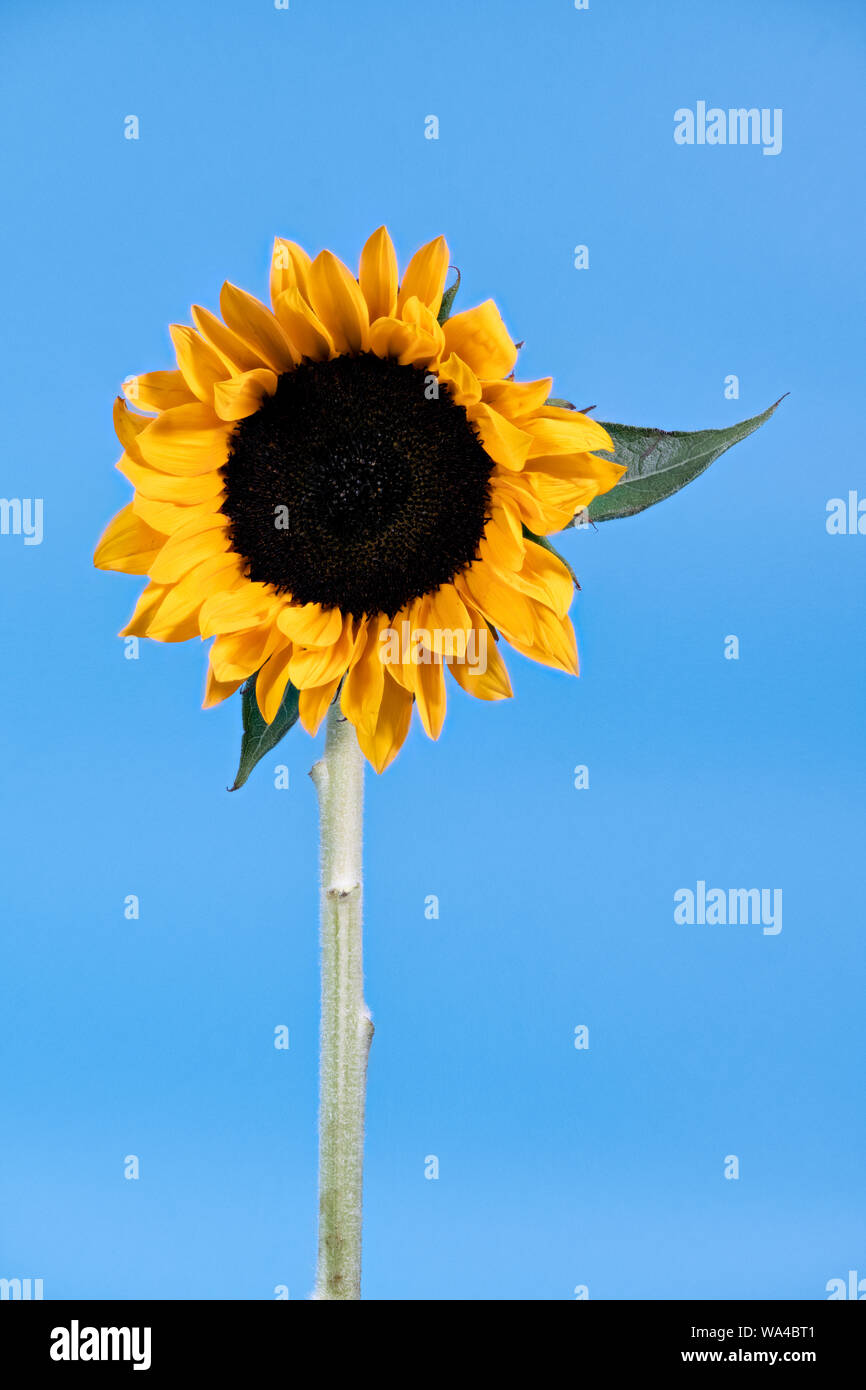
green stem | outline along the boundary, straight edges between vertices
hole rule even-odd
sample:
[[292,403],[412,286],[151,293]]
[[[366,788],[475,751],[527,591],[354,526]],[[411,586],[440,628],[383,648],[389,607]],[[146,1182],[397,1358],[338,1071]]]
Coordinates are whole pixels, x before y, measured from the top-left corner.
[[364,759],[352,724],[343,717],[336,701],[328,712],[324,756],[310,771],[319,801],[321,854],[321,929],[322,985],[319,1144],[319,1241],[315,1298],[328,1300],[360,1299],[364,1120],[367,1062],[373,1026],[363,994],[362,917],[362,848]]

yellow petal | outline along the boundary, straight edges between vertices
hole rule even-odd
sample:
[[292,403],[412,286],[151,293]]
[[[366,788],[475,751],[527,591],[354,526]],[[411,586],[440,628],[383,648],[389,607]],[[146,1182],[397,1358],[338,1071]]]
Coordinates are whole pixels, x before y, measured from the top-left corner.
[[369,342],[371,351],[381,358],[393,358],[403,365],[416,365],[432,362],[438,355],[439,350],[435,341],[414,325],[395,318],[380,318],[370,327]]
[[483,397],[486,402],[510,418],[516,420],[525,415],[531,414],[544,405],[548,398],[553,385],[553,379],[549,377],[535,381],[521,382],[505,380],[484,381],[483,386]]
[[280,631],[298,645],[313,647],[329,647],[339,640],[345,625],[345,617],[338,608],[324,608],[315,602],[303,605],[285,604],[280,610],[277,620]]
[[338,676],[323,685],[302,690],[299,694],[299,717],[302,725],[310,735],[315,736],[333,700],[341,681],[342,677]]
[[461,592],[466,592],[469,599],[478,609],[488,622],[514,642],[515,637],[525,644],[531,644],[535,641],[536,631],[533,602],[513,586],[493,567],[481,561],[476,561],[456,578],[455,583]]
[[158,585],[151,582],[145,588],[139,598],[129,622],[119,635],[123,637],[128,636],[134,636],[143,637],[147,636],[149,624],[153,616],[160,606],[168,592],[168,586]]
[[219,499],[215,498],[202,503],[190,505],[154,500],[137,492],[133,498],[132,507],[136,514],[151,527],[165,537],[172,534],[195,518],[213,514],[219,510]]
[[165,538],[143,521],[133,510],[131,502],[116,515],[105,530],[94,552],[94,564],[96,568],[135,574],[146,574],[162,548]]
[[561,617],[553,613],[548,609],[539,605],[536,609],[538,635],[535,647],[526,649],[525,654],[538,662],[577,676],[579,672],[578,656],[573,625],[567,616]]
[[[230,587],[239,581],[241,558],[232,554],[220,554],[203,560],[186,574],[179,582],[170,586],[165,598],[150,624],[148,635],[158,640],[180,640],[166,635],[172,629],[197,617],[201,605],[210,594]],[[194,632],[198,633],[197,621]]]
[[132,483],[138,493],[153,500],[190,505],[197,504],[220,497],[225,487],[218,471],[191,477],[176,476],[158,471],[143,462],[137,462],[124,453],[116,466],[121,473]]
[[291,652],[291,646],[287,644],[285,648],[271,655],[266,663],[260,670],[257,676],[255,693],[259,710],[266,724],[270,725],[277,715],[289,680],[288,663]]
[[281,602],[266,585],[256,582],[246,582],[236,590],[214,595],[205,601],[199,615],[200,632],[203,638],[228,633],[246,631],[252,628],[272,625]]
[[425,633],[424,644],[433,653],[439,656],[449,656],[455,651],[459,653],[465,649],[466,636],[472,627],[472,621],[461,596],[452,584],[445,584],[433,592],[422,596],[414,610],[414,624]]
[[440,356],[444,348],[444,336],[443,331],[435,316],[427,306],[416,296],[412,296],[404,301],[400,315],[403,321],[413,325],[435,344],[436,355]]
[[194,613],[181,615],[174,617],[169,621],[161,618],[162,604],[160,609],[147,635],[152,640],[167,643],[178,643],[195,639],[198,635],[196,618]]
[[147,411],[161,411],[178,405],[192,402],[195,398],[180,371],[159,371],[132,377],[122,386],[127,399],[139,409]]
[[226,682],[218,681],[209,665],[207,673],[204,699],[202,708],[212,708],[234,694],[243,682],[241,679]]
[[439,236],[419,249],[413,256],[406,268],[400,290],[398,302],[398,313],[410,297],[415,296],[432,311],[434,316],[439,314],[449,262],[449,250],[445,237]]
[[491,498],[493,503],[498,502],[510,507],[523,524],[537,535],[546,535],[550,531],[560,531],[569,524],[575,514],[560,503],[553,506],[541,499],[524,469],[523,473],[494,473],[491,482]]
[[[520,473],[496,473],[492,481],[491,494],[494,501],[501,501],[512,507],[524,525],[536,534],[543,535],[563,529],[571,523],[578,508],[586,503],[574,504],[575,488],[565,491],[558,481],[526,470]],[[588,501],[595,495],[594,484],[588,482],[584,487]]]
[[138,438],[142,431],[153,422],[151,417],[135,414],[130,411],[123,398],[118,395],[113,404],[113,421],[115,432],[125,452],[136,461],[143,462],[138,442]]
[[305,298],[308,294],[309,274],[311,263],[309,255],[297,243],[281,238],[276,238],[272,256],[270,280],[271,301],[275,311],[279,297],[290,288],[296,288]]
[[391,763],[404,742],[410,726],[413,700],[412,694],[401,687],[386,669],[384,680],[383,691],[375,727],[365,724],[357,729],[358,742],[363,752],[377,773],[381,773]]
[[233,421],[244,419],[255,413],[260,407],[264,398],[273,395],[277,388],[277,375],[268,368],[259,368],[241,374],[230,379],[219,382],[214,389],[214,410],[222,420]]
[[260,668],[274,650],[283,646],[284,642],[276,628],[264,626],[245,632],[222,634],[215,639],[210,654],[210,661],[216,678],[221,681],[241,680],[246,679]]
[[517,358],[517,349],[507,331],[494,300],[488,300],[478,306],[448,318],[443,326],[447,351],[456,353],[469,365],[479,378],[505,377],[513,368]]
[[299,689],[324,684],[345,673],[353,654],[354,642],[352,615],[346,615],[340,636],[332,645],[325,647],[295,647],[289,666],[290,680]]
[[491,505],[491,517],[485,528],[484,538],[498,567],[505,570],[521,570],[525,556],[525,543],[520,522],[514,507],[499,501]]
[[564,617],[570,607],[574,594],[574,584],[567,566],[554,555],[543,547],[529,540],[525,541],[525,556],[523,566],[518,570],[503,570],[496,564],[486,540],[482,540],[480,548],[480,559],[491,565],[503,579],[528,596],[539,600],[560,617]]
[[520,573],[522,579],[538,586],[548,605],[558,616],[564,617],[570,606],[574,596],[574,582],[568,567],[564,561],[536,542],[527,539],[525,547],[525,561]]
[[591,481],[601,493],[613,486],[626,470],[625,466],[593,453],[578,452],[535,457],[531,455],[524,470],[528,473],[542,473],[566,483],[576,484],[581,481]]
[[254,350],[263,364],[279,374],[290,369],[296,360],[286,334],[273,314],[256,297],[226,281],[221,289],[220,302],[221,313],[227,325]]
[[570,411],[561,413],[569,418],[552,419],[535,416],[521,422],[521,428],[532,438],[531,457],[582,452],[598,449],[613,452],[614,446],[606,430],[597,422],[584,415]]
[[212,556],[222,554],[229,549],[228,518],[220,513],[212,513],[192,518],[165,542],[150,571],[150,576],[157,583],[170,584],[176,582],[202,561]]
[[214,349],[226,364],[232,374],[254,369],[265,365],[256,351],[241,337],[209,311],[197,305],[193,305],[191,310],[194,323],[200,334]]
[[134,635],[162,642],[173,643],[191,640],[199,635],[194,612],[178,611],[165,617],[161,616],[163,608],[171,592],[171,587],[152,584],[142,594],[132,619],[120,636]]
[[191,328],[183,325],[174,324],[169,327],[180,371],[192,393],[202,402],[211,403],[215,384],[225,379],[227,372],[226,365],[216,350]]
[[386,228],[382,225],[370,236],[361,253],[359,276],[360,287],[367,303],[370,322],[382,317],[395,317],[397,313],[398,267],[394,246]]
[[529,597],[504,580],[488,563],[477,561],[455,581],[488,620],[521,653],[543,664],[555,667],[576,675],[578,671],[577,655],[573,629],[568,618],[558,616],[543,603]]
[[[530,458],[522,476],[544,503],[570,511],[570,515],[562,525],[567,525],[576,512],[584,508],[598,495],[608,490],[619,480],[624,470],[622,466],[594,455],[582,454],[534,459]],[[562,527],[549,525],[542,532],[530,526],[539,535]]]
[[337,352],[358,352],[366,350],[369,345],[369,316],[366,301],[357,282],[343,263],[329,251],[324,250],[313,261],[310,272],[310,298],[313,309],[329,331]]
[[414,688],[414,678],[412,670],[413,635],[417,625],[417,616],[421,599],[410,600],[389,622],[382,625],[379,632],[380,658],[393,679],[412,695]]
[[442,664],[434,659],[428,662],[421,661],[413,665],[413,686],[420,718],[425,731],[431,739],[438,739],[443,726],[446,710],[446,688]]
[[511,471],[518,472],[522,469],[530,452],[532,440],[524,431],[491,407],[482,402],[469,407],[467,413],[477,429],[486,451],[497,464]]
[[328,359],[333,350],[333,342],[330,335],[313,310],[296,288],[289,288],[278,296],[275,308],[279,320],[286,332],[299,359],[306,358],[316,361]]
[[445,383],[456,403],[465,406],[474,405],[481,401],[482,395],[481,385],[471,368],[453,353],[437,367],[437,375],[440,381]]
[[367,725],[374,729],[376,724],[384,686],[385,669],[382,658],[379,636],[382,626],[388,623],[384,615],[379,615],[367,624],[364,642],[356,659],[347,674],[341,694],[341,709],[356,727]]
[[351,653],[351,642],[347,639],[341,639],[340,643],[328,648],[316,648],[294,649],[289,668],[290,678],[295,686],[300,689],[321,685],[343,676],[347,670]]
[[187,477],[211,472],[225,465],[228,453],[229,426],[219,420],[209,406],[199,402],[176,407],[166,411],[149,423],[148,427],[138,436],[137,443],[145,462],[164,472]]
[[626,463],[614,463],[613,459],[604,459],[597,453],[571,453],[567,455],[560,454],[554,457],[527,460],[526,475],[543,474],[579,489],[589,485],[592,490],[588,499],[581,500],[581,505],[604,492],[609,492],[626,472]]
[[460,686],[469,694],[486,701],[495,701],[511,697],[513,693],[507,670],[493,635],[486,623],[481,622],[477,629],[474,646],[479,659],[475,663],[451,661],[447,663],[447,669]]

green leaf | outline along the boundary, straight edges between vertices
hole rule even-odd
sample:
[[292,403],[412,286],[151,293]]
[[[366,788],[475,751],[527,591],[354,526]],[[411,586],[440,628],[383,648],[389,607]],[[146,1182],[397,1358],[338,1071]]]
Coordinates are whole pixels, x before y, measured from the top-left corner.
[[588,521],[599,522],[634,515],[672,495],[694,479],[725,451],[752,433],[771,417],[784,395],[760,415],[720,429],[669,432],[656,429],[608,423],[603,424],[615,444],[614,460],[627,466],[627,472],[611,491],[594,499],[588,510]]
[[570,401],[563,398],[549,397],[545,404],[563,409],[576,410],[582,414],[588,414],[593,411],[596,407],[592,405],[588,407],[578,408]]
[[273,749],[298,720],[299,712],[299,691],[289,682],[278,711],[272,723],[266,724],[259,710],[255,692],[257,672],[242,686],[242,712],[243,734],[239,765],[233,786],[228,790],[235,791],[245,783],[256,764]]
[[576,589],[581,589],[577,577],[570,563],[554,546],[546,536],[535,535],[524,523],[522,527],[524,537],[529,539],[556,557],[566,568],[571,577]]
[[452,306],[461,282],[461,275],[459,269],[455,268],[456,278],[455,282],[444,292],[438,317],[438,321],[440,325],[444,324],[451,314]]

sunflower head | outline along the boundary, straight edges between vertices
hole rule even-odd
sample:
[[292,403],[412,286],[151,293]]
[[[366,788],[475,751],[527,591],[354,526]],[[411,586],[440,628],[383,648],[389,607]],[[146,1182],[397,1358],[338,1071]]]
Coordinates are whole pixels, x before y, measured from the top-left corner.
[[300,721],[314,734],[337,693],[368,760],[382,772],[405,740],[414,702],[428,736],[438,738],[446,708],[446,674],[481,700],[509,697],[512,689],[499,650],[500,636],[529,658],[577,674],[577,653],[568,611],[574,590],[570,570],[543,539],[617,482],[624,469],[593,451],[614,451],[604,427],[580,413],[548,405],[552,379],[518,382],[512,376],[518,353],[492,300],[448,318],[442,305],[450,254],[442,236],[416,251],[400,278],[393,243],[383,226],[364,245],[357,277],[328,250],[312,259],[293,241],[276,240],[271,267],[271,307],[227,282],[220,295],[221,318],[194,305],[191,326],[171,326],[178,369],[132,377],[115,406],[115,427],[124,452],[117,466],[135,488],[132,501],[112,520],[95,551],[96,566],[149,576],[125,634],[164,641],[212,638],[204,706],[220,703],[253,675],[261,718],[273,722],[290,684],[297,690]]

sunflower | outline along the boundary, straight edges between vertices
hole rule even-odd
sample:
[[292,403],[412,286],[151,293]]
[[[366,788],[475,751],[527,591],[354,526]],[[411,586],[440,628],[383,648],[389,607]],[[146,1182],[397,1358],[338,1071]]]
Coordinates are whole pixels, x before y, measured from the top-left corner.
[[304,727],[314,734],[336,695],[367,759],[380,773],[396,755],[407,734],[414,702],[427,735],[438,738],[446,709],[446,673],[476,698],[498,700],[512,693],[498,638],[540,663],[577,674],[576,642],[568,614],[574,587],[570,570],[544,539],[617,482],[624,469],[592,451],[614,451],[606,429],[582,413],[549,404],[552,380],[516,381],[513,374],[518,352],[492,299],[449,317],[448,246],[441,236],[416,251],[400,279],[392,239],[382,226],[363,247],[357,279],[329,250],[312,260],[296,243],[276,239],[270,278],[271,307],[228,282],[220,294],[221,317],[193,305],[193,326],[171,326],[178,369],[131,377],[115,404],[115,427],[124,452],[117,466],[134,488],[134,498],[111,522],[95,550],[95,566],[149,577],[124,635],[170,642],[212,637],[204,705],[215,706],[253,676],[261,717],[272,723],[291,683]]

